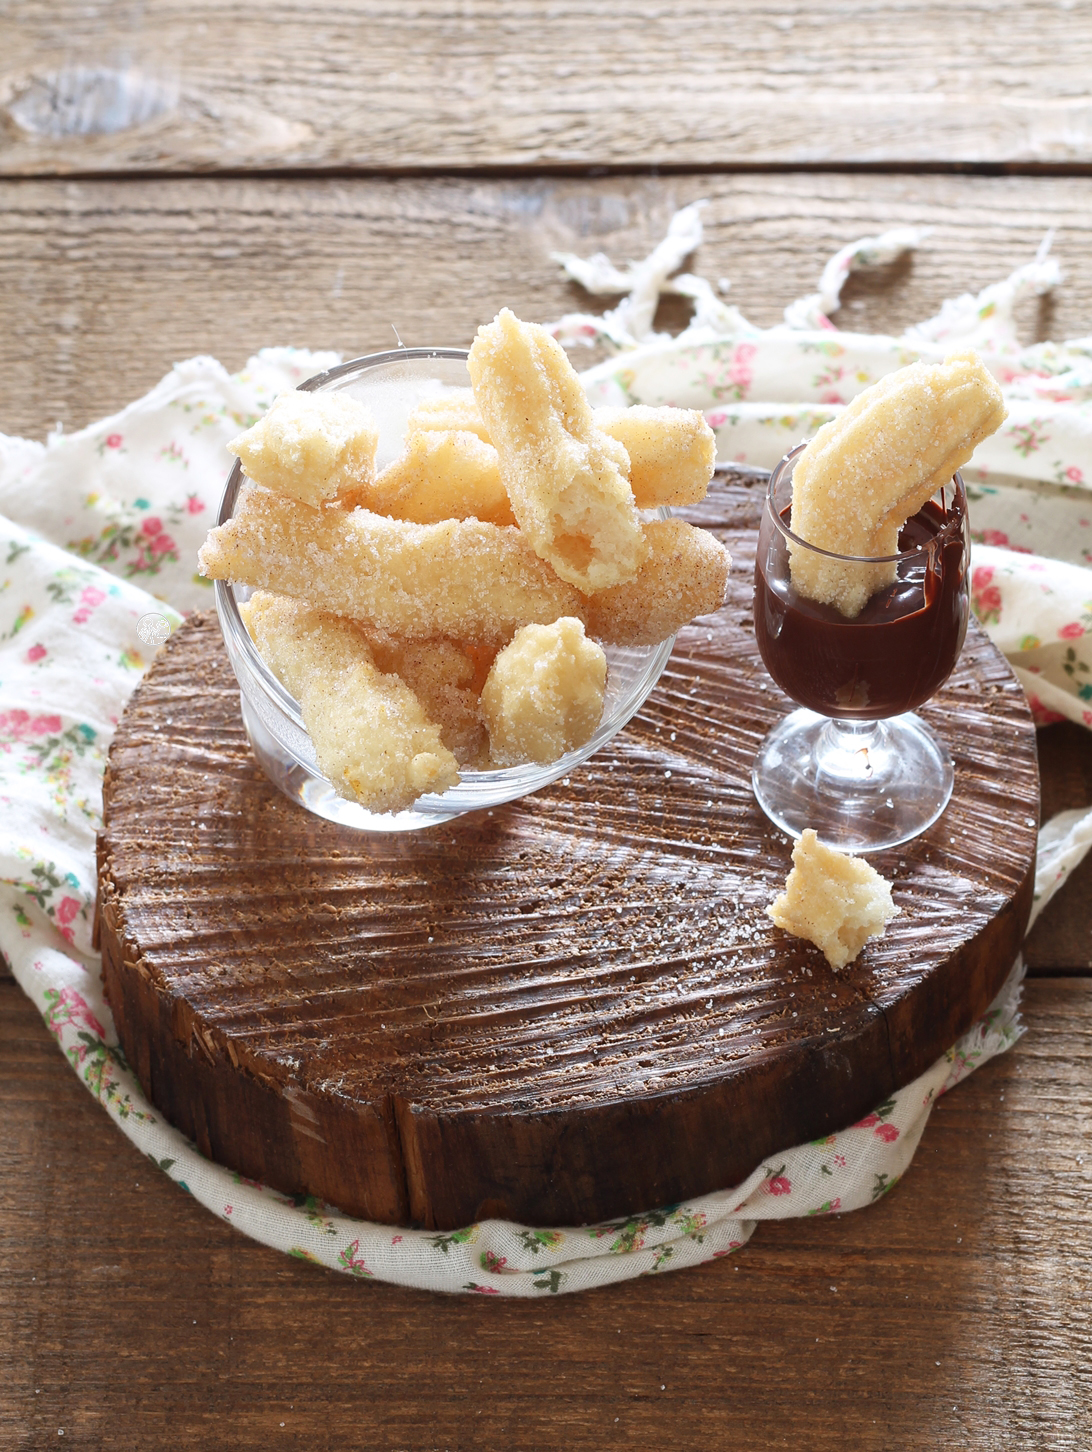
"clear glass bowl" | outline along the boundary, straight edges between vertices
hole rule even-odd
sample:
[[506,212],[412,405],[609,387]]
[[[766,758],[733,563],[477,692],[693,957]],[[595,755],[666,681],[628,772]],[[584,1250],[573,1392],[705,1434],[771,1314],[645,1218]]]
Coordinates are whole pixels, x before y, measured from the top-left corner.
[[[494,807],[537,790],[573,770],[614,737],[644,703],[662,673],[674,645],[674,636],[649,647],[605,647],[609,669],[602,722],[586,745],[547,765],[532,764],[487,771],[462,771],[460,783],[443,794],[426,794],[407,812],[380,815],[340,796],[320,770],[297,703],[260,658],[237,609],[253,592],[250,587],[216,581],[216,607],[228,655],[239,684],[242,716],[251,745],[268,778],[288,797],[320,817],[361,830],[387,833],[433,826],[470,811]],[[300,386],[304,390],[338,389],[369,403],[381,424],[377,464],[381,469],[400,452],[407,414],[421,398],[454,387],[469,387],[465,350],[405,348],[353,360],[316,376]],[[217,524],[231,518],[244,475],[237,460],[224,489]]]

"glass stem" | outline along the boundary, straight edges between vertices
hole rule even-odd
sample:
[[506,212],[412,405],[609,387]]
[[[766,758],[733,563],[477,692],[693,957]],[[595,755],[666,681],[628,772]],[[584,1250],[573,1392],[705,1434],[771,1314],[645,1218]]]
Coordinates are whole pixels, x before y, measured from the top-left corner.
[[821,733],[819,751],[820,756],[834,754],[843,762],[853,762],[854,774],[866,779],[872,775],[871,755],[881,743],[885,735],[883,722],[878,720],[847,720],[834,718],[830,720]]

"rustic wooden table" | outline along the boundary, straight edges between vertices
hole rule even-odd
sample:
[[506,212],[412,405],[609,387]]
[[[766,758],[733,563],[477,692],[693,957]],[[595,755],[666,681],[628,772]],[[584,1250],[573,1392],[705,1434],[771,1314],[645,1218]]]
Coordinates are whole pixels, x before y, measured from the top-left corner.
[[[760,324],[813,286],[822,261],[846,239],[901,221],[932,225],[930,245],[892,267],[850,279],[844,316],[860,329],[897,329],[1029,258],[1049,227],[1067,280],[1021,319],[1027,337],[1072,337],[1092,332],[1092,14],[1086,0],[910,0],[898,6],[839,0],[536,3],[532,0],[316,0],[307,6],[10,0],[0,15],[0,429],[40,436],[58,420],[72,429],[140,394],[177,359],[207,351],[235,368],[258,346],[288,342],[355,353],[406,343],[463,343],[501,304],[547,319],[586,302],[548,260],[552,248],[642,256],[681,203],[709,197],[699,271],[733,278],[733,299]],[[1028,941],[1027,1037],[937,1106],[906,1184],[866,1213],[763,1225],[744,1251],[715,1265],[542,1304],[449,1298],[351,1282],[258,1247],[216,1221],[140,1159],[89,1098],[11,979],[1,979],[0,1442],[4,1447],[229,1448],[718,1448],[742,1440],[783,1447],[1087,1449],[1092,1443],[1092,1071],[1092,858],[1045,913]],[[1074,726],[1040,732],[1045,813],[1092,802],[1092,738]]]

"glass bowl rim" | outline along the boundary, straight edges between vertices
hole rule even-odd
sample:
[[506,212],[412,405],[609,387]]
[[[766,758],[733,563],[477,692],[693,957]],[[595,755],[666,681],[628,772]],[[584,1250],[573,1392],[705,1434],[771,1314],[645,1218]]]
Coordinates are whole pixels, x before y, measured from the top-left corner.
[[803,441],[787,452],[771,471],[763,507],[780,533],[794,544],[814,554],[840,562],[867,565],[896,563],[915,558],[936,548],[938,544],[961,532],[966,520],[966,493],[964,481],[959,470],[954,471],[952,479],[956,497],[963,497],[964,505],[961,515],[952,515],[929,541],[886,556],[853,556],[830,551],[810,543],[795,533],[783,522],[774,506],[774,491],[789,467],[806,447],[808,441]]
[[[520,782],[526,777],[549,772],[549,781],[579,766],[615,737],[641,708],[658,683],[673,650],[677,632],[652,646],[623,648],[649,652],[641,678],[651,677],[650,681],[618,704],[617,715],[601,722],[587,743],[551,763],[526,763],[511,767],[482,770],[460,769],[461,784],[440,795],[427,794],[415,805],[434,800],[437,805],[452,800],[462,787],[482,787],[490,783],[499,788]],[[252,677],[268,699],[300,732],[307,734],[298,703],[263,660],[243,622],[233,583],[223,580],[214,580],[214,598],[221,629],[230,635],[238,653],[244,658]],[[466,362],[468,349],[445,347],[399,348],[353,358],[320,373],[297,385],[298,391],[314,391],[328,383],[365,369],[406,360],[423,361],[440,358]],[[245,477],[240,458],[236,458],[225,483],[216,522],[219,527],[231,518]],[[538,785],[531,785],[526,791],[539,790]],[[669,511],[662,510],[657,512],[665,518]]]

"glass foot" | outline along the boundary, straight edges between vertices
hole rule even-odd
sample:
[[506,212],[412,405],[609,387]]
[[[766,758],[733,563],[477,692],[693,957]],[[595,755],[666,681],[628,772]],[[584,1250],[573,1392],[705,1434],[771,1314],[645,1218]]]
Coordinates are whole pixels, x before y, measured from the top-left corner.
[[758,803],[772,822],[795,838],[810,826],[824,844],[846,852],[867,853],[893,847],[919,836],[942,814],[951,796],[955,773],[948,750],[918,716],[911,713],[879,721],[836,721],[800,708],[782,720],[766,737],[752,765],[752,785]]

